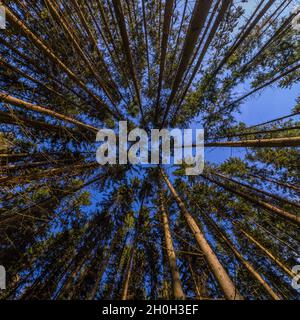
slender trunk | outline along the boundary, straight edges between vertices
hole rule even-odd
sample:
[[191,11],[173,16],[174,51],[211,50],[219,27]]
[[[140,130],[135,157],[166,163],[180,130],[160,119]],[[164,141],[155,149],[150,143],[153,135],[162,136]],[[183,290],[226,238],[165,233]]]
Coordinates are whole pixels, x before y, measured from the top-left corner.
[[172,13],[173,12],[174,0],[166,0],[166,2],[164,12],[163,32],[161,44],[160,61],[158,85],[156,102],[154,119],[155,123],[157,120],[158,112],[160,108],[159,106],[160,102],[160,98],[162,86],[162,82],[164,73],[165,63],[167,50],[169,35],[171,23]]
[[[90,300],[94,300],[98,291],[100,282],[101,282],[103,275],[110,260],[111,256],[115,251],[116,246],[118,245],[119,236],[118,231],[117,231],[112,240],[111,243],[110,247],[109,247],[104,255],[104,259],[101,263],[100,269],[98,273],[97,278],[93,287],[90,293],[88,294],[87,299]],[[126,244],[128,234],[128,232],[124,238],[124,244]],[[122,233],[122,228],[121,231]],[[123,240],[123,235],[122,238]]]
[[[207,220],[212,226],[216,231],[216,232],[225,242],[237,258],[245,267],[251,275],[254,278],[262,285],[267,293],[275,300],[281,300],[281,299],[268,284],[262,277],[255,269],[242,255],[233,244],[225,234],[209,216],[205,213],[203,213],[203,214]],[[200,207],[197,204],[198,208]]]
[[292,189],[293,190],[297,192],[300,192],[300,187],[298,187],[294,185],[288,183],[284,183],[280,181],[263,176],[255,174],[248,174],[251,176],[255,178],[259,179],[263,181],[267,181],[278,185],[284,188]]
[[203,253],[210,268],[218,282],[226,298],[232,300],[243,300],[243,297],[239,293],[237,289],[224,268],[219,261],[216,255],[206,240],[204,235],[201,231],[196,222],[188,211],[174,188],[166,175],[162,169],[160,169],[161,174],[169,188],[177,203],[187,223],[195,237],[198,244]]
[[106,104],[87,87],[61,60],[53,53],[51,49],[45,45],[43,41],[42,41],[20,20],[13,13],[7,6],[5,6],[7,18],[9,22],[10,22],[17,28],[27,37],[32,41],[34,45],[40,49],[54,64],[59,66],[70,78],[98,104],[106,111],[112,115],[117,119],[120,117],[113,112],[112,112]]
[[197,41],[200,33],[204,25],[206,20],[209,13],[209,10],[212,4],[212,0],[197,0],[194,7],[191,20],[189,26],[183,47],[181,54],[181,58],[174,80],[172,87],[172,90],[168,99],[166,108],[164,114],[161,127],[163,127],[170,109],[183,77],[191,58]]
[[145,37],[146,53],[147,59],[148,77],[148,87],[150,90],[151,85],[151,81],[150,66],[149,48],[148,33],[147,23],[146,19],[146,15],[145,0],[142,0],[142,5],[143,19],[144,33]]
[[300,145],[300,136],[296,137],[280,138],[260,139],[250,140],[232,141],[218,142],[205,143],[205,147],[251,147],[255,148],[268,147],[299,147]]
[[77,120],[61,114],[46,108],[39,106],[33,104],[14,97],[7,94],[3,93],[0,92],[0,102],[4,102],[23,108],[33,111],[48,115],[57,119],[71,123],[76,125],[77,126],[93,132],[93,133],[98,132],[97,128],[94,127],[81,122]]
[[202,174],[203,177],[211,182],[220,186],[226,190],[235,194],[250,202],[250,203],[258,205],[263,208],[267,210],[277,214],[284,218],[297,224],[300,224],[300,216],[293,214],[275,206],[262,200],[256,198],[242,191],[238,190],[237,189],[210,177],[208,175]]
[[166,248],[166,252],[168,260],[172,278],[173,295],[176,300],[180,300],[185,299],[185,294],[184,294],[176,261],[176,254],[175,254],[173,242],[170,229],[168,217],[164,206],[162,193],[161,195],[160,193],[160,208],[162,224],[164,232]]
[[128,292],[129,285],[132,271],[133,262],[135,253],[136,245],[136,237],[135,239],[130,250],[129,257],[126,267],[125,272],[125,278],[122,290],[121,296],[121,300],[127,300]]
[[76,164],[71,166],[69,165],[50,169],[28,175],[22,175],[14,177],[13,178],[9,177],[0,178],[0,180],[1,184],[5,185],[10,184],[8,185],[22,184],[26,183],[31,182],[38,179],[47,177],[61,174],[70,172],[68,173],[72,174],[77,173],[82,171],[82,170],[98,168],[96,167],[100,165],[99,164],[95,162],[91,163],[85,164]]
[[101,281],[106,268],[110,258],[112,249],[108,252],[107,252],[102,262],[99,270],[97,276],[95,283],[87,297],[87,300],[95,300],[99,287]]
[[197,282],[192,266],[190,260],[190,258],[188,258],[188,263],[191,275],[195,286],[195,290],[197,295],[197,299],[201,299],[201,292],[197,283]]
[[9,172],[13,171],[29,169],[38,167],[47,166],[51,164],[60,164],[58,163],[66,164],[70,163],[71,165],[74,160],[70,159],[66,159],[64,160],[54,160],[46,161],[34,162],[30,163],[26,162],[25,163],[17,164],[2,166],[0,164],[0,173],[1,175],[2,171],[9,171]]
[[60,290],[59,294],[56,299],[69,300],[72,295],[74,287],[73,286],[75,280],[78,273],[79,273],[83,266],[86,261],[86,258],[89,253],[88,251],[86,254],[84,254],[82,258],[78,261],[75,260],[75,268],[73,269],[63,285]]
[[141,99],[140,95],[140,91],[136,75],[136,72],[133,63],[132,55],[131,51],[127,32],[126,27],[126,25],[123,12],[122,7],[120,0],[112,0],[112,1],[117,19],[118,24],[124,48],[124,50],[129,68],[130,73],[135,89],[139,106],[142,117],[143,118],[144,118]]
[[[279,80],[296,71],[300,68],[300,64],[297,64],[297,65],[286,71],[285,71],[274,78],[255,88],[249,92],[239,98],[231,103],[219,109],[218,112],[221,112],[227,110],[231,107],[239,103],[250,96],[259,91],[271,85]],[[287,68],[286,66],[285,70]]]
[[58,133],[60,136],[60,138],[66,138],[70,139],[74,138],[79,140],[82,139],[91,140],[86,135],[79,131],[75,131],[74,129],[56,125],[41,121],[25,117],[18,112],[15,111],[11,113],[0,111],[0,119],[1,123],[4,123],[17,126],[31,128]]
[[213,40],[216,33],[227,11],[232,3],[232,0],[223,0],[222,3],[220,11],[211,29],[207,39],[199,57],[195,66],[192,74],[185,88],[177,107],[174,115],[173,118],[176,118],[176,115],[179,109],[182,104],[187,93],[202,63],[206,53],[210,45]]
[[259,242],[256,240],[248,233],[244,230],[240,228],[238,229],[253,243],[262,251],[274,262],[290,277],[293,278],[295,275],[292,271],[277,258],[267,249]]
[[296,112],[291,114],[290,114],[277,118],[274,119],[266,122],[254,125],[247,128],[248,130],[251,129],[264,126],[272,123],[279,122],[288,118],[291,118],[292,117],[300,114],[300,112]]
[[267,134],[281,132],[293,130],[300,130],[300,126],[294,126],[292,127],[288,127],[275,129],[265,130],[254,131],[252,132],[247,132],[247,130],[249,128],[245,128],[245,130],[246,132],[242,132],[231,134],[230,134],[223,136],[216,136],[213,138],[208,140],[212,140],[219,139],[240,137],[252,135],[263,134]]
[[[216,75],[222,68],[232,56],[244,41],[247,38],[258,23],[265,14],[268,11],[275,1],[276,0],[269,0],[267,4],[264,7],[259,13],[252,23],[251,23],[250,22],[254,16],[250,17],[250,21],[248,21],[246,25],[240,34],[237,38],[233,45],[223,59],[214,72],[212,76],[213,79]],[[258,11],[259,7],[262,5],[263,1],[262,0],[258,7],[257,7],[255,12]],[[248,26],[249,23],[250,25]]]
[[287,199],[281,197],[273,193],[272,193],[262,190],[256,188],[238,181],[232,178],[222,174],[215,172],[210,171],[211,174],[219,177],[234,184],[241,186],[256,193],[259,193],[270,198],[272,198],[280,202],[284,203],[300,208],[300,204],[290,201]]
[[138,241],[138,240],[140,233],[140,225],[142,216],[142,212],[143,208],[144,199],[143,197],[141,204],[138,217],[138,220],[136,224],[135,231],[134,239],[130,250],[129,257],[126,267],[123,288],[122,287],[121,299],[123,300],[127,300],[128,292],[131,276],[133,264],[136,248]]

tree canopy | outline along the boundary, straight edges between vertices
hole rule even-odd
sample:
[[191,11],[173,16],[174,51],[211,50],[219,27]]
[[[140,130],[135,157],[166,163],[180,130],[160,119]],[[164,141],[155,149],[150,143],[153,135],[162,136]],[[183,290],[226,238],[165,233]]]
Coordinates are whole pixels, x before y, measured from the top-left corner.
[[[0,261],[7,271],[7,290],[0,292],[0,299],[226,299],[231,300],[254,299],[299,299],[299,292],[292,287],[293,266],[300,264],[300,96],[293,105],[283,104],[284,116],[253,125],[240,122],[237,117],[244,103],[251,107],[251,101],[262,98],[265,90],[271,88],[285,92],[292,88],[300,88],[300,37],[292,22],[297,17],[292,0],[239,1],[235,0],[6,0],[1,2],[6,12],[6,29],[0,31]],[[100,128],[117,129],[119,121],[128,121],[128,128],[205,128],[205,150],[228,148],[242,150],[240,155],[217,162],[206,159],[204,172],[197,176],[184,176],[185,165],[99,165],[96,161],[96,134]]]

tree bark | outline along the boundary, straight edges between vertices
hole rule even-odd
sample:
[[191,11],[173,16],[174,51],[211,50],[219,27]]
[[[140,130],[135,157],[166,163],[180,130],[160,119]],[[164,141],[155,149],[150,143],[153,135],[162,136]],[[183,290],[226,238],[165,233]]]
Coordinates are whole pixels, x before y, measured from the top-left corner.
[[205,143],[205,147],[251,147],[255,148],[268,147],[281,147],[279,148],[286,147],[299,147],[300,145],[300,138],[298,135],[297,137],[279,138],[261,139],[249,140],[233,141],[217,142]]
[[297,224],[300,224],[300,216],[293,214],[275,206],[262,200],[256,198],[248,194],[221,182],[214,179],[205,174],[202,174],[203,177],[211,182],[220,186],[226,190],[235,194],[250,202],[251,203],[258,205],[263,208],[267,210],[277,214],[284,218]]
[[170,229],[169,222],[165,207],[163,201],[163,197],[161,193],[160,196],[160,205],[161,219],[164,232],[166,248],[166,251],[172,278],[173,295],[176,300],[181,300],[185,299],[185,294],[184,294],[176,261],[176,254],[175,254],[173,242]]
[[158,116],[158,112],[160,108],[159,103],[160,105],[160,97],[161,93],[163,76],[164,74],[165,62],[167,50],[169,35],[171,23],[172,13],[173,12],[174,0],[166,0],[164,15],[163,30],[162,40],[161,42],[160,63],[159,76],[158,83],[157,96],[155,110],[155,114],[154,118],[155,124]]
[[14,97],[7,94],[3,93],[0,92],[0,102],[4,102],[23,108],[37,112],[53,117],[57,119],[71,123],[76,125],[77,126],[93,132],[93,133],[98,132],[98,129],[94,127],[81,122],[77,120],[61,114],[43,107],[39,106],[33,104]]
[[281,197],[273,193],[272,193],[262,190],[256,188],[238,181],[232,178],[214,171],[215,172],[210,171],[211,174],[219,177],[234,184],[241,186],[244,188],[248,189],[256,193],[259,193],[270,198],[272,198],[280,202],[285,203],[289,205],[294,206],[300,208],[300,204],[297,203]]
[[255,174],[248,174],[251,176],[255,178],[259,179],[263,181],[267,181],[278,185],[284,188],[287,188],[293,190],[297,192],[300,192],[300,187],[298,187],[294,185],[288,183],[284,183],[280,181],[263,176]]
[[281,300],[281,299],[268,284],[262,277],[255,269],[242,255],[233,244],[225,234],[209,216],[205,213],[203,213],[206,218],[208,221],[216,231],[216,232],[225,242],[237,258],[245,267],[251,275],[254,278],[262,285],[267,293],[275,300]]
[[142,117],[143,118],[144,118],[141,99],[140,94],[140,90],[137,79],[136,74],[136,72],[133,63],[131,51],[127,32],[126,27],[124,16],[121,3],[120,0],[112,0],[119,28],[121,35],[122,41],[124,46],[124,50],[129,67],[129,69],[131,76],[135,89],[139,106]]
[[7,19],[11,23],[15,26],[27,37],[32,41],[34,45],[40,49],[54,64],[59,66],[70,78],[97,103],[106,111],[112,115],[117,119],[119,119],[119,116],[109,109],[109,107],[97,96],[69,69],[43,42],[32,32],[26,26],[21,20],[19,20],[7,6],[5,6]]
[[183,76],[186,70],[192,56],[197,40],[206,20],[209,13],[209,10],[212,4],[212,0],[197,0],[194,7],[191,20],[189,26],[183,47],[181,54],[181,58],[174,80],[172,87],[172,90],[168,99],[166,108],[164,114],[161,127],[163,127],[170,108],[174,100],[177,91],[180,85]]
[[169,188],[170,191],[174,197],[187,223],[195,237],[198,244],[204,255],[209,266],[220,286],[226,298],[230,300],[243,300],[243,298],[240,294],[232,281],[224,268],[219,261],[216,255],[206,240],[204,235],[201,231],[196,222],[190,214],[174,188],[166,175],[162,169],[159,170]]
[[244,230],[240,228],[239,229],[246,237],[248,239],[253,243],[262,251],[274,262],[290,277],[293,278],[295,275],[292,271],[277,258],[268,250],[259,242],[256,240],[248,233]]

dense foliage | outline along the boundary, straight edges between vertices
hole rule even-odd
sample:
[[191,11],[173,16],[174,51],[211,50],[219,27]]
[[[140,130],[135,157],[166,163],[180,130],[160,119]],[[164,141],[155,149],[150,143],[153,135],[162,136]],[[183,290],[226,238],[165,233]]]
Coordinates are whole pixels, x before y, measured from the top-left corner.
[[[299,292],[292,288],[293,266],[299,264],[300,186],[300,144],[299,99],[294,106],[283,105],[286,116],[250,127],[235,119],[243,103],[261,95],[270,86],[288,89],[300,83],[300,56],[299,33],[290,26],[297,13],[291,14],[295,2],[290,0],[236,1],[232,0],[8,0],[1,3],[6,9],[7,28],[0,32],[0,262],[7,270],[7,290],[0,292],[1,299],[292,299],[299,299]],[[243,148],[242,157],[232,157],[219,164],[207,161],[202,175],[184,176],[184,166],[100,165],[95,160],[97,130],[104,127],[117,129],[119,120],[127,120],[130,128],[197,127],[205,129],[205,148]]]

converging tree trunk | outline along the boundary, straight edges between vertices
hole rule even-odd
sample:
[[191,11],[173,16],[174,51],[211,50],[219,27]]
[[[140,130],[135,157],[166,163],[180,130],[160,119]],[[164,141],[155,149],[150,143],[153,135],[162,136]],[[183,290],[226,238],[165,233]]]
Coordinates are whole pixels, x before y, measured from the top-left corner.
[[193,217],[191,215],[186,208],[167,176],[161,168],[160,172],[165,181],[168,186],[170,191],[174,197],[187,223],[195,237],[197,242],[205,257],[209,266],[220,286],[226,298],[232,300],[243,300],[243,298],[240,294],[224,268],[219,261],[216,255],[208,243]]
[[164,204],[163,197],[162,193],[161,195],[160,193],[160,209],[161,217],[164,233],[166,249],[166,252],[168,260],[172,278],[173,295],[176,300],[185,299],[185,294],[184,294],[176,261],[176,256],[175,252],[170,228],[169,221]]

